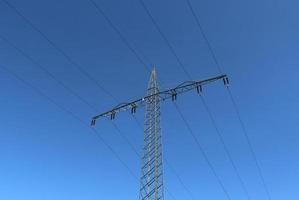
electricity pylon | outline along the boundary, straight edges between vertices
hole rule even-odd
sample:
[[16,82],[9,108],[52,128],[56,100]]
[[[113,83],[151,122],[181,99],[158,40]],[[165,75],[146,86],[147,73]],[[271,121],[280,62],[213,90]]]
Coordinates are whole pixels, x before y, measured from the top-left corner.
[[110,117],[111,120],[115,119],[117,113],[124,111],[131,110],[132,114],[136,113],[137,107],[145,106],[144,140],[142,158],[139,200],[164,200],[163,173],[162,144],[162,137],[160,123],[161,114],[160,107],[160,102],[171,98],[173,102],[177,99],[177,95],[193,90],[196,90],[199,94],[203,92],[203,86],[205,85],[223,79],[224,85],[228,85],[229,81],[226,75],[222,75],[201,81],[190,81],[184,82],[176,87],[167,90],[161,91],[159,89],[156,70],[154,68],[151,73],[150,79],[148,84],[147,95],[143,97],[128,103],[122,103],[108,111],[93,117],[91,123],[92,127],[100,117]]

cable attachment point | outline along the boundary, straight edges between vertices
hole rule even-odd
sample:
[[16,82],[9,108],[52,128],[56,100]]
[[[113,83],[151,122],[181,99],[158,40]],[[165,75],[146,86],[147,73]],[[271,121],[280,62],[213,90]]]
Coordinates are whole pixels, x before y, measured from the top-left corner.
[[177,92],[174,90],[173,89],[171,93],[173,94],[171,94],[172,100],[172,101],[176,101],[177,99]]
[[131,109],[131,113],[134,114],[136,113],[137,105],[133,103],[132,105],[131,103],[132,108]]
[[116,113],[117,112],[113,111],[112,112],[110,116],[110,119],[113,120],[115,119]]
[[196,87],[198,95],[199,94],[201,94],[203,92],[202,85],[197,85]]
[[228,86],[229,85],[229,81],[228,77],[224,77],[223,80],[225,86]]
[[92,119],[91,124],[91,126],[95,126],[96,122],[96,119]]

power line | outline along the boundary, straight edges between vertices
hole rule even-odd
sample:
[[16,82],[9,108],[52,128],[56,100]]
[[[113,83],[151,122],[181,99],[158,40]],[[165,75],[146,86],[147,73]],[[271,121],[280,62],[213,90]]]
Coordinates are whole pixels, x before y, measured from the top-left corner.
[[97,108],[91,104],[79,95],[71,88],[69,87],[60,80],[52,73],[45,67],[38,62],[32,57],[20,48],[6,38],[2,35],[0,35],[0,38],[8,44],[18,52],[26,58],[31,62],[32,62],[34,66],[40,69],[48,75],[53,80],[59,84],[59,85],[65,89],[74,96],[76,97],[85,104],[91,109],[95,111],[97,111]]
[[130,147],[136,155],[136,156],[140,158],[140,155],[135,147],[120,129],[117,125],[116,123],[115,123],[111,120],[110,119],[111,123],[121,138],[125,139],[124,140]]
[[150,73],[150,70],[147,65],[143,60],[138,54],[128,41],[126,38],[121,32],[114,24],[111,20],[106,14],[102,8],[93,0],[89,0],[91,4],[95,7],[99,14],[101,14],[108,23],[112,28],[118,35],[119,37],[127,47],[135,56],[138,60],[144,67],[147,72]]
[[205,100],[203,96],[200,95],[201,100],[206,110],[215,129],[217,134],[220,139],[222,145],[223,145],[225,153],[227,154],[229,161],[231,164],[238,178],[242,188],[244,191],[247,197],[247,199],[251,199],[246,186],[243,180],[235,163],[229,150],[221,133],[221,132],[218,127],[216,121],[213,116],[211,111],[208,106],[208,105]]
[[7,72],[15,78],[34,91],[40,96],[46,99],[51,103],[53,104],[61,110],[69,115],[84,126],[86,127],[94,133],[98,139],[102,140],[101,141],[121,163],[128,171],[134,178],[138,180],[137,176],[133,173],[133,172],[128,166],[121,158],[117,153],[105,140],[96,129],[89,126],[89,124],[85,123],[81,118],[76,115],[71,111],[67,109],[59,104],[49,96],[33,85],[29,82],[24,79],[15,73],[13,71],[2,65],[0,65],[0,68]]
[[219,73],[222,73],[222,70],[216,56],[215,52],[214,52],[212,47],[205,33],[201,24],[198,16],[197,16],[191,3],[190,0],[186,0],[189,8],[196,22],[197,26],[198,26],[201,33],[205,41],[212,56],[212,58],[213,58],[217,68],[218,68]]
[[176,103],[174,101],[174,105],[180,116],[188,131],[191,135],[193,139],[197,145],[206,162],[211,170],[217,181],[224,193],[227,199],[231,200],[231,198],[227,190],[224,186],[224,184],[219,176],[216,171],[214,167],[209,159],[202,146],[198,140],[196,136],[190,126],[180,109]]
[[65,57],[68,62],[72,65],[77,68],[78,71],[86,77],[92,82],[107,95],[114,99],[116,98],[107,90],[94,78],[81,66],[77,63],[64,51],[56,44],[40,29],[36,26],[16,8],[16,7],[6,0],[1,0],[11,9],[20,17],[34,30],[40,34],[48,43],[64,57]]
[[[150,70],[148,66],[145,61],[140,57],[142,57],[146,60],[152,65],[154,63],[139,50],[138,54],[137,52],[136,48],[137,49],[136,45],[134,45],[132,43],[133,42],[128,40],[117,26],[117,25],[113,23],[113,22],[109,17],[101,6],[93,0],[89,0],[92,5],[94,6],[97,11],[107,22],[125,45],[135,56],[139,62],[143,65],[146,72],[150,74]],[[133,46],[134,46],[136,47],[134,48]],[[161,86],[161,81],[160,84]]]
[[245,136],[246,140],[246,141],[248,145],[256,166],[258,170],[258,172],[262,182],[262,184],[267,194],[268,199],[270,200],[272,199],[267,185],[263,174],[262,171],[261,167],[258,161],[257,156],[255,152],[252,144],[248,133],[245,125],[242,119],[237,105],[229,88],[226,89],[228,89],[228,93],[231,100],[234,108],[236,112],[237,116],[238,119],[241,125],[241,127]]
[[175,58],[179,65],[182,69],[189,79],[191,79],[191,75],[190,75],[182,62],[178,56],[176,52],[171,44],[164,33],[162,31],[158,24],[147,7],[143,1],[144,0],[139,0],[139,1],[143,8],[146,12],[152,22],[154,26],[161,36],[163,40],[170,50]]
[[[244,134],[251,153],[254,159],[255,164],[258,170],[259,175],[263,185],[264,189],[266,192],[268,199],[270,200],[272,199],[270,193],[260,166],[255,152],[251,143],[251,141],[247,132],[247,130],[243,121],[240,114],[239,109],[236,103],[235,99],[230,90],[227,86],[228,93],[232,103],[235,111],[238,117],[238,119],[241,125],[243,133]],[[192,15],[193,16],[200,31],[206,43],[214,61],[219,72],[221,73],[222,71],[220,64],[218,60],[210,42],[208,39],[202,26],[198,14],[197,16],[190,1],[191,0],[186,0],[187,3]]]

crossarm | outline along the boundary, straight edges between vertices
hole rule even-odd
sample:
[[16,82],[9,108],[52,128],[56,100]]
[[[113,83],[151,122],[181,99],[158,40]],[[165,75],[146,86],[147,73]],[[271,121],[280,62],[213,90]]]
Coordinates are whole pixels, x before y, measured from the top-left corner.
[[226,86],[229,82],[227,75],[221,75],[219,76],[210,78],[205,80],[195,81],[190,81],[184,82],[181,84],[173,88],[162,91],[151,95],[145,96],[136,100],[127,103],[123,103],[116,106],[110,110],[95,116],[92,119],[91,126],[95,125],[96,120],[102,117],[109,117],[112,119],[114,119],[117,113],[124,111],[131,110],[131,113],[135,113],[137,108],[145,105],[145,102],[150,99],[154,96],[159,96],[160,99],[164,101],[164,100],[169,99],[176,100],[178,94],[184,93],[194,89],[196,89],[198,93],[201,93],[204,85],[217,81],[222,79]]

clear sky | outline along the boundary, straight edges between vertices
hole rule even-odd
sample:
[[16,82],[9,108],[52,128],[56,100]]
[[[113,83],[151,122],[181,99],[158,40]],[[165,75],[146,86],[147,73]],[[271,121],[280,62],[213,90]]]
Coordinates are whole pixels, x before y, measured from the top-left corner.
[[[41,35],[1,0],[0,5],[0,34],[28,55],[24,56],[4,40],[0,39],[0,122],[0,200],[101,200],[138,199],[139,183],[115,156],[90,129],[62,110],[58,105],[70,111],[89,124],[90,117],[113,106],[118,103],[86,77]],[[294,0],[208,0],[191,0],[195,11],[200,16],[202,25],[223,70],[230,78],[230,86],[255,151],[271,196],[273,200],[298,200],[299,159],[299,147],[298,125],[299,101],[298,88],[299,2]],[[113,95],[117,101],[122,102],[145,95],[149,73],[90,2],[86,0],[7,0],[13,5],[54,43]],[[138,0],[95,0],[135,50],[149,68],[155,64],[163,88],[174,86],[188,78],[155,28]],[[195,199],[226,199],[222,190],[172,103],[171,101],[162,103],[162,122],[164,149],[164,156],[177,172]],[[220,74],[185,0],[147,0],[146,4],[192,78],[199,80]],[[204,97],[252,199],[265,200],[267,196],[227,91],[222,83],[218,82],[204,89]],[[207,154],[232,200],[246,200],[246,196],[230,163],[213,125],[199,97],[193,92],[178,97],[177,103]],[[96,128],[99,133],[133,172],[138,177],[140,173],[140,160],[107,119],[98,122]],[[142,147],[143,133],[129,113],[121,113],[115,122],[122,132],[140,152]],[[177,200],[192,199],[169,168],[165,166],[165,185]],[[137,119],[142,123],[144,110],[138,109]],[[60,85],[64,84],[80,97],[78,98]],[[27,83],[17,79],[3,67],[8,69]],[[54,79],[42,70],[41,66],[54,75]],[[96,110],[90,108],[80,98],[92,105]],[[165,193],[165,199],[172,199],[169,193]],[[51,103],[43,94],[55,101]]]

